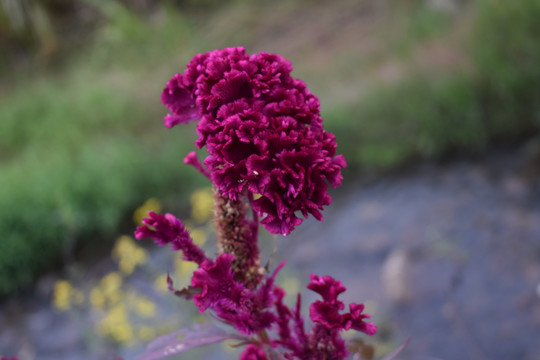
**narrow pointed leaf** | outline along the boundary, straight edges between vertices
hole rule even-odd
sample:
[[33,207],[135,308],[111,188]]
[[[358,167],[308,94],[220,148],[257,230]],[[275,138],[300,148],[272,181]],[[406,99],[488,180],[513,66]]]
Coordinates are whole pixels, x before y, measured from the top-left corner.
[[247,339],[243,337],[235,334],[230,334],[215,326],[211,325],[201,324],[188,329],[182,329],[172,333],[160,337],[151,342],[147,347],[146,352],[138,356],[133,360],[154,360],[161,359],[184,352],[191,349],[223,341],[228,339],[243,340]]

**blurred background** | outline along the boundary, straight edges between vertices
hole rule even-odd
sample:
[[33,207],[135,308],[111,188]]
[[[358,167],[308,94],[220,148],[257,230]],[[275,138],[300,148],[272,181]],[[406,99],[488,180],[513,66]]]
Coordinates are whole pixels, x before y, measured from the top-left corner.
[[[379,358],[411,337],[402,359],[540,359],[540,13],[539,0],[0,0],[0,354],[27,359],[95,359],[132,358],[155,336],[201,320],[192,308],[163,291],[164,273],[175,270],[179,284],[193,270],[179,263],[171,252],[158,250],[147,242],[135,243],[130,236],[146,209],[170,211],[187,220],[200,244],[215,252],[208,217],[208,185],[197,172],[181,163],[196,138],[193,124],[167,130],[161,123],[166,112],[159,99],[162,88],[197,53],[232,46],[245,46],[248,53],[279,53],[294,64],[293,76],[302,79],[319,98],[326,129],[335,134],[348,163],[343,187],[333,192],[335,202],[325,211],[326,222],[307,221],[287,239],[279,238],[277,261],[289,260],[280,281],[291,292],[303,291],[310,272],[335,276],[349,288],[346,301],[365,302],[381,329],[375,339],[362,338],[365,358]],[[203,353],[192,353],[181,358],[222,358],[225,347],[218,345]],[[272,239],[267,236],[265,257],[271,256]],[[304,309],[312,298],[306,293]]]

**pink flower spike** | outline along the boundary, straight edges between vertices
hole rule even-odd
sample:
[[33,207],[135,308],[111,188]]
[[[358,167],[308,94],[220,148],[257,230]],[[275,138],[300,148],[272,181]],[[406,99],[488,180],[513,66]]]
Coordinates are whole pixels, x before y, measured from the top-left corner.
[[313,321],[322,325],[329,329],[345,330],[352,329],[363,332],[371,336],[376,333],[377,327],[372,323],[365,322],[364,319],[370,318],[370,314],[363,314],[365,305],[352,303],[349,305],[350,313],[340,314],[339,311],[344,309],[344,303],[337,299],[339,295],[347,289],[341,283],[329,276],[320,277],[313,274],[311,276],[311,282],[306,288],[316,292],[322,296],[323,301],[318,300],[311,305],[310,310],[310,317]]
[[197,170],[203,175],[209,179],[210,179],[210,173],[207,168],[203,167],[203,166],[197,155],[195,151],[194,151],[187,154],[184,160],[184,163],[192,166]]
[[149,216],[143,219],[143,225],[136,228],[135,235],[136,239],[151,238],[160,246],[171,243],[173,250],[182,250],[184,254],[184,260],[188,261],[192,261],[200,265],[207,259],[203,250],[194,244],[189,233],[185,228],[181,221],[171,214],[162,215],[151,211],[148,214]]

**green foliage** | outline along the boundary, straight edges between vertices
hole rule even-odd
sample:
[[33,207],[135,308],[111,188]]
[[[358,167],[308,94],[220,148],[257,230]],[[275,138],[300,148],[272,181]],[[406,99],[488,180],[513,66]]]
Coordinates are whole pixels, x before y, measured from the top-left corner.
[[190,49],[197,43],[191,22],[176,9],[166,4],[156,10],[152,16],[154,20],[143,19],[117,1],[90,1],[107,19],[106,23],[96,31],[96,39],[93,47],[87,55],[85,62],[101,68],[109,66],[122,66],[130,69],[151,66],[156,66],[158,61],[162,63],[170,56],[178,54],[178,48],[185,48]]
[[[193,140],[177,135],[175,141],[163,142],[166,130],[160,126],[160,115],[141,107],[134,94],[112,86],[105,80],[84,78],[72,80],[50,81],[23,87],[7,98],[6,105],[0,109],[2,156],[0,167],[0,232],[4,235],[0,244],[0,294],[5,294],[29,283],[33,276],[59,260],[63,252],[70,251],[76,241],[87,239],[106,241],[135,207],[151,196],[160,197],[173,193],[186,194],[193,185],[191,176],[196,174],[181,167],[182,154],[186,154]],[[154,129],[142,136],[140,130]]]
[[452,26],[455,22],[455,17],[451,8],[439,5],[438,6],[429,1],[403,0],[390,4],[391,16],[388,21],[392,23],[392,26],[385,29],[386,34],[384,42],[391,45],[391,55],[397,55],[406,58],[412,54],[418,45],[420,45],[424,42],[440,38],[444,38],[445,34]]
[[[349,108],[346,113],[337,116],[350,118],[341,123],[335,121],[331,112],[327,116],[331,129],[335,131],[340,141],[340,148],[356,165],[386,169],[400,164],[414,156],[434,157],[453,149],[480,149],[486,144],[486,133],[477,107],[478,103],[470,80],[466,77],[445,77],[434,80],[417,76],[402,82],[396,86],[379,87],[366,95],[361,102]],[[352,131],[351,122],[354,126]]]
[[405,32],[410,41],[418,41],[430,39],[440,34],[449,27],[451,18],[449,11],[445,9],[441,9],[426,5],[426,2],[421,2],[420,4],[416,4],[411,11],[411,15],[407,20]]
[[451,152],[462,151],[477,152],[496,142],[511,142],[540,129],[540,43],[537,38],[540,33],[540,0],[528,0],[513,2],[483,0],[476,4],[476,19],[467,39],[470,57],[474,70],[468,73],[458,69],[443,70],[438,73],[424,74],[418,71],[405,77],[396,84],[375,86],[355,104],[341,104],[326,111],[324,116],[331,131],[335,132],[339,140],[340,148],[352,165],[385,169],[398,165],[412,158],[436,158]]
[[471,56],[475,63],[483,96],[483,105],[486,113],[499,130],[499,135],[503,136],[509,132],[514,134],[516,125],[523,127],[529,126],[533,123],[540,127],[540,57],[540,43],[538,39],[540,32],[540,0],[526,0],[510,2],[491,0],[482,0],[477,3],[477,17],[469,45]]
[[[250,7],[240,11],[242,0],[228,2],[234,21],[226,16],[209,17],[211,25],[188,21],[188,13],[181,13],[166,2],[154,12],[150,20],[141,18],[116,2],[88,1],[106,17],[105,25],[96,31],[93,45],[55,78],[27,78],[3,97],[0,109],[0,230],[0,296],[22,287],[66,253],[80,240],[107,241],[134,209],[149,197],[168,197],[186,194],[193,186],[193,178],[201,180],[194,170],[182,166],[182,156],[193,147],[194,128],[167,130],[159,124],[164,112],[159,101],[159,92],[172,73],[180,71],[195,53],[238,44],[272,45],[267,51],[280,51],[254,31],[246,31],[257,18],[259,2],[250,2]],[[435,158],[452,151],[480,151],[495,141],[517,139],[524,134],[540,129],[540,22],[540,0],[503,1],[499,0],[479,0],[471,5],[475,16],[472,28],[466,29],[467,51],[460,49],[469,69],[416,70],[389,84],[364,82],[365,77],[383,60],[414,58],[413,52],[422,49],[422,42],[444,37],[456,22],[448,13],[426,7],[425,2],[410,1],[403,7],[410,12],[391,29],[397,36],[375,54],[358,54],[351,49],[337,49],[332,57],[316,57],[310,62],[300,48],[282,54],[294,61],[303,78],[313,77],[323,79],[318,94],[324,101],[324,90],[335,92],[334,102],[323,101],[322,106],[326,127],[338,137],[339,149],[353,167],[388,169],[416,157]],[[287,1],[284,18],[291,18],[299,9]],[[215,2],[210,0],[200,4],[202,8]],[[262,1],[262,8],[275,5]],[[329,70],[333,76],[323,77]]]

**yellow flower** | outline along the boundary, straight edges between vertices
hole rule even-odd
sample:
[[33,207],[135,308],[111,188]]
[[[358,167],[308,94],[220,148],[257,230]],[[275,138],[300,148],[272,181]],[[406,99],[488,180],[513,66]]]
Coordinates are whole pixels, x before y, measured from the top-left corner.
[[136,225],[141,225],[142,223],[142,219],[147,216],[148,211],[153,211],[157,213],[161,211],[162,210],[162,206],[160,202],[160,201],[155,198],[149,198],[145,203],[135,210],[133,217],[133,219]]
[[56,308],[64,311],[70,309],[71,305],[71,298],[70,300],[71,295],[72,287],[68,281],[64,280],[60,280],[55,283],[53,294],[53,303]]
[[156,307],[155,303],[148,299],[143,297],[138,297],[136,298],[135,299],[135,311],[136,311],[138,315],[145,317],[150,317],[154,316],[156,308]]
[[154,288],[159,291],[162,292],[166,292],[168,291],[167,282],[167,274],[162,274],[164,275],[160,275],[155,279],[154,284]]
[[196,263],[188,261],[184,261],[180,256],[175,265],[176,270],[176,274],[179,280],[174,282],[175,288],[182,288],[188,286],[190,283],[193,272],[199,267]]
[[209,219],[212,214],[212,212],[214,201],[213,192],[211,188],[207,187],[208,188],[202,188],[194,191],[190,198],[192,209],[192,217],[195,221],[199,222],[203,222]]
[[125,304],[121,303],[111,308],[105,317],[99,322],[98,331],[102,336],[108,336],[120,343],[130,343],[133,339],[133,330],[129,321]]
[[194,229],[190,230],[190,235],[193,240],[194,243],[199,246],[203,246],[205,244],[206,240],[206,234],[204,230],[197,228],[198,229]]
[[101,281],[100,286],[106,299],[108,299],[109,303],[115,303],[119,301],[121,297],[121,291],[120,293],[122,283],[122,279],[121,275],[117,272],[112,272],[103,277]]
[[121,324],[115,327],[112,333],[111,334],[114,340],[118,342],[125,343],[131,343],[133,340],[133,330],[130,324],[128,323],[124,323],[126,324]]
[[112,255],[114,259],[118,260],[119,268],[124,274],[128,275],[132,273],[137,265],[144,264],[147,260],[148,255],[146,251],[141,247],[137,245],[131,237],[123,235],[119,237],[116,242],[112,252]]
[[152,340],[152,339],[156,337],[156,333],[154,329],[151,328],[146,326],[143,326],[138,329],[138,335],[141,340],[146,341]]

